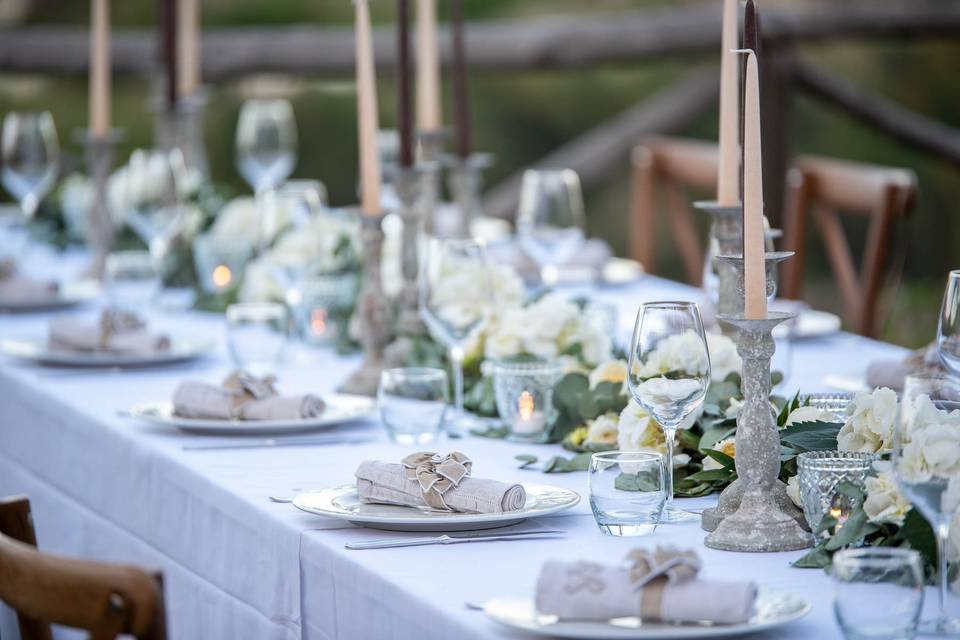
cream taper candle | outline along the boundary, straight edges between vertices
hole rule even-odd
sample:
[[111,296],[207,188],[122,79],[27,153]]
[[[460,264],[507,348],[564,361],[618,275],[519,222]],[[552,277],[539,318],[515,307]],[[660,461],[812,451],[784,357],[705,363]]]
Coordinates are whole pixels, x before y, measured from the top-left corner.
[[436,4],[436,0],[417,0],[417,126],[420,131],[438,131],[441,127],[442,118],[440,90],[440,60],[438,50]]
[[738,59],[734,51],[738,46],[738,0],[723,0],[721,63],[719,134],[719,157],[717,199],[717,205],[725,207],[736,206],[740,200],[740,164],[739,131],[740,110],[739,99]]
[[378,115],[377,96],[369,9],[367,0],[354,0],[356,13],[355,28],[356,38],[356,65],[358,133],[361,197],[361,209],[363,214],[369,216],[379,216],[381,212],[380,198],[381,186],[380,160],[377,143]]
[[179,0],[180,6],[177,15],[179,22],[179,27],[177,31],[179,53],[178,57],[179,69],[178,78],[180,85],[179,92],[180,96],[190,96],[195,93],[200,83],[200,9],[199,0]]
[[108,136],[110,127],[111,97],[110,34],[109,0],[92,0],[91,11],[89,76],[89,134],[92,138],[103,139]]
[[753,50],[743,50],[747,57],[744,92],[744,148],[743,249],[744,267],[745,315],[747,319],[764,319],[767,315],[766,278],[764,256],[765,250],[763,212],[763,192],[759,78],[757,58]]

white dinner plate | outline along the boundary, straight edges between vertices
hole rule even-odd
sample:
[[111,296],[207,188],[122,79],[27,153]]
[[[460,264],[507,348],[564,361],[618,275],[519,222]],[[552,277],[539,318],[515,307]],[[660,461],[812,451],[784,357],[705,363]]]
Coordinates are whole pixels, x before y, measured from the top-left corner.
[[601,271],[601,278],[603,283],[610,285],[618,285],[629,284],[634,282],[644,275],[644,268],[640,262],[631,259],[614,257],[609,260],[603,267]]
[[55,294],[46,297],[29,300],[13,300],[0,298],[0,312],[8,313],[48,312],[66,309],[95,299],[99,293],[99,285],[95,280],[85,279],[67,283],[61,284],[59,291]]
[[800,312],[797,318],[795,327],[793,329],[793,337],[800,338],[807,338],[818,337],[835,333],[841,329],[842,323],[841,318],[834,314],[823,311],[811,309],[807,309]]
[[168,350],[147,354],[126,354],[103,352],[84,353],[64,350],[50,349],[47,337],[10,338],[0,341],[0,352],[12,357],[44,365],[81,368],[107,368],[111,367],[130,368],[156,366],[177,363],[193,359],[206,354],[213,346],[213,341],[171,336],[171,345]]
[[360,502],[355,483],[300,494],[294,498],[293,503],[297,508],[310,513],[339,519],[370,528],[398,531],[460,531],[484,529],[513,525],[530,518],[554,514],[570,508],[579,503],[580,497],[576,492],[555,486],[523,483],[526,494],[526,503],[522,509],[503,513],[479,514],[455,513],[430,509],[378,504],[364,504]]
[[778,627],[802,618],[810,612],[812,604],[805,598],[775,589],[761,586],[758,590],[755,614],[744,624],[681,624],[643,623],[637,618],[619,618],[606,621],[560,621],[554,616],[541,615],[536,612],[533,600],[528,597],[500,597],[492,599],[484,605],[484,613],[493,620],[512,629],[526,632],[532,635],[587,640],[609,639],[650,640],[715,638],[751,633]]
[[370,397],[342,394],[324,396],[326,407],[321,415],[313,418],[290,420],[222,420],[184,418],[174,415],[172,402],[151,402],[134,405],[129,412],[132,417],[155,424],[176,428],[183,431],[201,434],[232,435],[270,435],[301,432],[320,429],[360,419],[371,415],[375,409],[375,401]]

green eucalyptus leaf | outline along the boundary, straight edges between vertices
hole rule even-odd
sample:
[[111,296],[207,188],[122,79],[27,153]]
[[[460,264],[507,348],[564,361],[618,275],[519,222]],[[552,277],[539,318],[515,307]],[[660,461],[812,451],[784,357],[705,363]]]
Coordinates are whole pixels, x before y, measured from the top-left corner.
[[703,449],[702,452],[707,456],[718,462],[725,467],[734,466],[735,462],[734,458],[720,451],[711,449]]
[[812,550],[794,562],[792,566],[798,568],[817,568],[822,569],[831,565],[831,554],[827,551],[821,545]]
[[835,530],[835,532],[825,545],[825,549],[829,551],[834,551],[855,543],[862,539],[865,534],[865,528],[868,522],[867,515],[861,508],[852,513],[839,529]]
[[519,468],[521,469],[525,469],[536,463],[538,461],[538,457],[534,455],[528,454],[521,454],[515,456],[515,460],[519,461],[522,463]]
[[837,435],[843,424],[838,423],[825,422],[806,422],[792,425],[781,430],[780,437],[782,443],[799,451],[824,451],[837,450]]

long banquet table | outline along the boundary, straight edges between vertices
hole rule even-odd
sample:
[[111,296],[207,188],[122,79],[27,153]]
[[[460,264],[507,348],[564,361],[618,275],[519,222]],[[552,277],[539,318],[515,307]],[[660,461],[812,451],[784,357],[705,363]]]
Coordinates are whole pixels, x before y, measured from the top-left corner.
[[[170,638],[462,639],[520,638],[464,605],[499,595],[530,594],[540,565],[548,557],[618,560],[633,546],[665,543],[694,546],[702,554],[707,577],[746,578],[801,594],[814,603],[811,616],[760,638],[839,638],[832,616],[830,582],[822,572],[789,567],[801,553],[739,554],[706,550],[697,524],[662,526],[651,536],[635,540],[604,537],[597,530],[585,499],[571,512],[543,521],[566,532],[561,539],[358,551],[344,550],[347,541],[406,535],[363,529],[313,516],[267,498],[351,481],[356,463],[367,458],[399,459],[411,449],[387,442],[375,420],[335,429],[367,432],[379,439],[368,444],[240,450],[186,451],[183,445],[226,440],[185,434],[139,423],[120,414],[136,402],[168,399],[176,384],[186,376],[217,380],[229,370],[222,315],[193,313],[165,316],[156,322],[173,331],[217,338],[217,352],[194,365],[138,371],[64,372],[8,360],[0,361],[0,495],[26,493],[32,501],[41,549],[52,552],[159,567],[165,576]],[[786,389],[823,390],[825,374],[860,376],[872,358],[902,356],[904,349],[842,333],[794,343],[793,368]],[[546,475],[516,468],[515,454],[534,453],[544,458],[558,452],[560,447],[529,445],[472,437],[437,445],[442,450],[458,448],[473,458],[477,475],[508,480],[552,483],[586,493],[585,473]],[[285,389],[330,392],[358,364],[358,357],[337,357],[330,349],[294,349],[280,379]],[[593,299],[617,303],[625,326],[642,300],[698,298],[696,289],[646,276],[634,285],[590,290]],[[43,334],[48,315],[0,315],[0,337]],[[12,615],[0,615],[0,637],[11,638]],[[687,501],[690,508],[709,506],[716,497]]]

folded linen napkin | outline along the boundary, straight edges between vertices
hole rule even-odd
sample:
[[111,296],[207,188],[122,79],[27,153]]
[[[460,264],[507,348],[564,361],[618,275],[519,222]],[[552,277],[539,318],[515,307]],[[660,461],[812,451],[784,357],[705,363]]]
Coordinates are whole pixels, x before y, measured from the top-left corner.
[[245,372],[234,372],[218,386],[196,381],[185,381],[176,387],[173,400],[174,414],[181,417],[199,419],[246,420],[291,420],[312,418],[321,415],[325,409],[325,403],[320,397],[310,394],[286,396],[279,395],[274,386],[275,377],[257,378]]
[[49,328],[49,343],[51,348],[64,351],[88,352],[104,352],[133,355],[138,354],[146,355],[170,350],[171,342],[168,336],[150,332],[147,328],[146,322],[138,315],[129,312],[106,309],[95,322],[72,316],[63,316],[52,319]]
[[518,510],[525,506],[526,496],[523,486],[487,479],[479,479],[471,476],[472,462],[461,452],[453,452],[445,456],[430,452],[420,452],[406,456],[400,464],[381,461],[366,461],[360,464],[356,472],[358,494],[362,503],[377,503],[416,507],[429,507],[439,510],[470,513],[499,513]]
[[33,278],[20,273],[14,263],[10,260],[0,260],[0,301],[10,304],[28,304],[45,302],[56,298],[59,293],[59,283],[52,281]]
[[538,613],[573,620],[606,620],[623,617],[639,617],[646,622],[735,624],[745,622],[753,615],[757,587],[751,582],[715,581],[702,580],[697,577],[701,564],[695,552],[666,547],[658,547],[653,550],[636,549],[629,554],[623,564],[611,566],[588,562],[547,561],[542,568],[537,583],[535,602]]
[[884,359],[871,362],[868,366],[866,374],[866,383],[869,388],[888,387],[896,391],[902,391],[906,376],[913,373],[943,371],[939,358],[937,344],[933,343],[925,347],[914,351],[904,359]]

